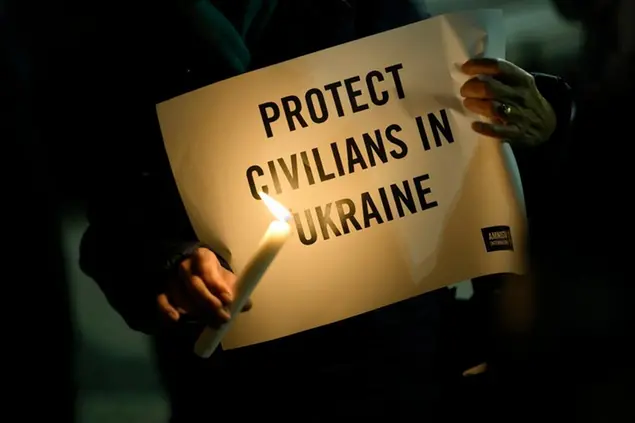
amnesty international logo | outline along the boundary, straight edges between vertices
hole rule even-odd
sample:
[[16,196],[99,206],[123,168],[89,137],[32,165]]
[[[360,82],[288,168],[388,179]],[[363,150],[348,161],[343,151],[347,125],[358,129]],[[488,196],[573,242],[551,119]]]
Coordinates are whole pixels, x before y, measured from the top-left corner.
[[493,226],[481,229],[485,246],[487,252],[502,251],[514,251],[511,231],[509,226]]

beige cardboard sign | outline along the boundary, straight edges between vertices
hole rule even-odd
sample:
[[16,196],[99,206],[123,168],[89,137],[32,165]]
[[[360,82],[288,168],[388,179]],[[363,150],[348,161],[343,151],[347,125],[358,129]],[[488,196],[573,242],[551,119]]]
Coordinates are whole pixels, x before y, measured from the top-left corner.
[[512,152],[498,141],[473,133],[470,123],[479,118],[464,109],[458,90],[467,79],[457,67],[470,57],[480,54],[503,58],[505,42],[500,11],[481,11],[441,16],[222,81],[157,105],[157,110],[169,159],[182,197],[192,223],[200,239],[215,246],[239,273],[255,250],[272,217],[257,195],[262,190],[293,211],[293,234],[254,292],[254,310],[239,316],[223,342],[224,348],[235,348],[290,335],[376,309],[454,283],[487,274],[523,272],[524,205]]

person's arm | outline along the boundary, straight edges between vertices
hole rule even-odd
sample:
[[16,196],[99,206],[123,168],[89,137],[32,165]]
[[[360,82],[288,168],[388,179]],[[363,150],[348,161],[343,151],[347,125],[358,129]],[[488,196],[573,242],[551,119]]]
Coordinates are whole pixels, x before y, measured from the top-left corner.
[[[103,160],[110,165],[95,178],[88,207],[89,226],[82,240],[80,254],[80,268],[98,283],[110,303],[120,314],[131,328],[147,333],[153,333],[160,319],[157,307],[157,295],[164,290],[168,278],[176,276],[176,268],[181,261],[192,254],[201,246],[191,226],[171,173],[169,164],[159,137],[155,137],[156,148],[143,151],[145,161],[125,160],[132,149],[123,149],[110,160]],[[222,266],[229,269],[228,264],[217,254]],[[144,167],[144,162],[153,164]]]
[[535,147],[529,147],[525,149],[519,148],[519,153],[527,155],[541,155],[543,151],[552,150],[560,147],[568,142],[568,134],[574,114],[575,109],[575,105],[571,88],[563,79],[559,77],[541,73],[532,73],[538,90],[551,106],[557,118],[557,126],[550,138],[540,145]]
[[172,204],[166,204],[173,193],[167,192],[159,197],[155,194],[160,184],[156,176],[124,171],[117,175],[111,173],[93,187],[93,198],[89,200],[88,213],[89,226],[82,239],[80,250],[80,266],[81,270],[97,282],[111,305],[124,319],[131,328],[148,333],[154,332],[159,315],[157,310],[156,297],[166,282],[171,268],[181,254],[186,254],[194,248],[197,242],[193,233],[181,227],[182,217],[169,216],[176,211]]
[[[194,252],[201,246],[190,224],[173,177],[163,143],[153,103],[174,95],[179,84],[158,67],[152,67],[152,54],[160,54],[146,38],[126,32],[114,37],[104,33],[108,47],[106,54],[100,56],[94,69],[96,85],[101,86],[101,79],[108,79],[110,89],[103,90],[88,114],[91,118],[92,137],[88,139],[96,153],[92,161],[93,168],[104,168],[91,170],[96,177],[91,179],[88,207],[89,226],[81,243],[80,264],[83,271],[97,282],[111,304],[133,329],[149,333],[155,330],[159,321],[157,295],[166,293],[167,282],[176,280],[178,265],[188,257],[199,258]],[[237,32],[210,2],[203,0],[162,0],[156,11],[157,15],[196,33],[207,48],[204,54],[214,64],[212,77],[216,78],[226,70],[228,75],[240,72],[247,66],[249,58]],[[222,257],[229,258],[227,251],[215,251],[219,264],[227,270],[231,270]],[[142,18],[143,14],[135,8],[130,16]],[[219,281],[204,279],[209,288]],[[190,282],[180,281],[192,291],[190,276]],[[166,54],[166,61],[176,59]],[[205,303],[199,297],[195,303]],[[111,109],[108,104],[118,105]]]

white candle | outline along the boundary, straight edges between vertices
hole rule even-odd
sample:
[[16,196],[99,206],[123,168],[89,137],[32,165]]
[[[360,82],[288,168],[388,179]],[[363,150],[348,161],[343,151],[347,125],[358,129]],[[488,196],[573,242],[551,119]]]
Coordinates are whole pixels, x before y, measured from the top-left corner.
[[235,286],[234,300],[230,308],[231,320],[217,329],[206,327],[199,337],[194,348],[194,352],[203,359],[211,356],[232,324],[235,317],[244,307],[262,277],[291,234],[291,228],[288,222],[291,217],[291,213],[275,200],[263,193],[258,194],[276,218],[269,226],[262,239],[258,249],[237,279]]

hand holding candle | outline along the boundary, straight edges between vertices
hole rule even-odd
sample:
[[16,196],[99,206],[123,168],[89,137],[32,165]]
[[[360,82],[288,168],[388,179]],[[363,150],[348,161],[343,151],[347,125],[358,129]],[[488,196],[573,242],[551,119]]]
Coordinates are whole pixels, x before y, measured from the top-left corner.
[[179,321],[182,315],[186,314],[202,320],[213,326],[229,320],[230,316],[226,307],[232,300],[236,276],[230,271],[225,268],[215,253],[206,247],[198,247],[194,251],[186,252],[186,258],[181,261],[176,272],[167,280],[163,290],[157,295],[157,304],[160,312],[167,319],[175,322]]
[[254,289],[289,237],[291,232],[291,228],[288,222],[292,215],[280,204],[264,193],[258,193],[276,219],[269,226],[263,237],[255,254],[246,265],[236,281],[235,286],[234,300],[230,308],[231,320],[217,329],[207,327],[199,337],[194,348],[195,353],[200,357],[207,358],[211,356],[232,324],[235,315],[239,313],[247,303]]

